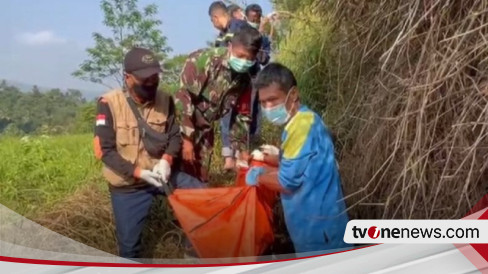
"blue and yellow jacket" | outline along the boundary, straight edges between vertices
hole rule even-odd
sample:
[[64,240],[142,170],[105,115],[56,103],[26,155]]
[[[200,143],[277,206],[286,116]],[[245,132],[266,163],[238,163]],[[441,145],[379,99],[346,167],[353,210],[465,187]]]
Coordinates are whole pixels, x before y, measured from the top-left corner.
[[280,153],[279,182],[290,194],[281,194],[286,224],[297,253],[328,250],[350,246],[342,241],[348,220],[341,184],[340,177],[334,154],[334,146],[328,130],[320,117],[306,106],[301,106],[297,114],[288,122],[282,135],[282,143]]

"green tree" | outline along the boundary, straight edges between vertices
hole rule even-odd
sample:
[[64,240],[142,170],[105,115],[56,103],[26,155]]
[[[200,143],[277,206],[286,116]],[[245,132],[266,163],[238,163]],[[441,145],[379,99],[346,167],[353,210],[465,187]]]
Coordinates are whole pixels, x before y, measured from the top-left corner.
[[162,80],[166,83],[179,83],[179,78],[185,62],[189,55],[183,54],[179,55],[177,55],[168,60],[163,63],[163,70],[164,72]]
[[41,95],[40,89],[39,89],[37,85],[34,85],[32,91],[32,92],[35,98],[36,97],[40,97]]
[[164,60],[171,49],[167,45],[167,39],[163,35],[160,27],[163,23],[156,18],[158,11],[157,5],[153,4],[146,6],[139,10],[137,4],[137,0],[102,0],[101,5],[105,18],[103,22],[111,31],[111,37],[106,37],[99,33],[93,33],[93,37],[95,41],[95,47],[87,49],[89,58],[82,63],[77,71],[73,72],[73,76],[88,81],[101,84],[111,88],[109,80],[115,81],[120,87],[123,83],[123,60],[125,53],[134,46],[138,46],[147,48],[157,53],[160,60]]
[[11,123],[7,125],[3,131],[2,134],[8,136],[20,136],[24,134],[25,133],[14,124],[15,123]]
[[86,100],[80,91],[71,89],[63,93],[60,89],[54,89],[44,92],[40,92],[36,86],[30,91],[22,92],[17,88],[6,83],[0,83],[0,134],[10,135],[31,134],[53,134],[66,133],[73,130],[73,126],[76,122],[78,111],[85,106]]
[[6,81],[6,80],[3,79],[1,83],[0,84],[0,90],[5,89],[8,85]]
[[179,87],[180,81],[180,76],[183,66],[185,62],[188,57],[189,56],[185,54],[181,54],[183,55],[179,55],[172,57],[174,58],[169,59],[163,63],[163,71],[164,71],[160,87],[165,91],[171,94],[175,93]]

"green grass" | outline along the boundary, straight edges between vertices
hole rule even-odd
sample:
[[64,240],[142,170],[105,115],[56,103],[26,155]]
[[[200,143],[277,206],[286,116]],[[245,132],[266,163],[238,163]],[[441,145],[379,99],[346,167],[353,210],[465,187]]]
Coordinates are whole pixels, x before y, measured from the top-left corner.
[[[56,203],[67,198],[82,186],[92,184],[105,187],[105,183],[101,174],[101,163],[95,159],[93,152],[92,134],[83,135],[68,135],[49,137],[30,137],[26,140],[13,137],[0,137],[0,203],[23,215],[36,215],[37,213],[49,211]],[[222,174],[223,161],[221,154],[221,140],[216,126],[215,147],[211,165],[212,177],[215,185],[230,184],[233,180],[233,174]],[[271,143],[276,144],[279,129],[265,123],[262,130],[262,139],[267,140]]]
[[[12,137],[0,137],[0,203],[31,219],[49,229],[82,243],[113,254],[117,254],[114,225],[108,189],[101,173],[101,163],[95,159],[93,152],[92,134],[76,135],[57,136],[48,138],[32,137],[26,141]],[[183,250],[182,231],[176,226],[172,211],[164,198],[160,197],[153,205],[143,237],[145,257],[166,258],[181,258]],[[230,185],[234,180],[234,174],[224,174],[221,170],[223,163],[220,138],[217,126],[216,143],[211,166],[212,185]],[[262,139],[277,145],[280,129],[266,124],[262,130]],[[286,238],[277,229],[278,246]]]
[[0,138],[0,193],[0,203],[24,215],[35,213],[40,209],[45,210],[71,194],[82,185],[96,181],[100,178],[100,163],[96,161],[93,154],[92,135],[69,135],[44,138],[40,137],[31,137],[24,141],[18,138],[8,137]]

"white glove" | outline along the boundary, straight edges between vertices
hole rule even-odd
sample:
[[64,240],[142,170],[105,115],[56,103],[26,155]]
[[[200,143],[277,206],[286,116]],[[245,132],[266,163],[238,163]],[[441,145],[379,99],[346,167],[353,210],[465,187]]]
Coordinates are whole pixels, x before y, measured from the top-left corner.
[[278,147],[271,145],[262,145],[260,148],[261,151],[265,154],[276,156],[278,156],[280,151]]
[[159,181],[161,177],[160,175],[156,173],[149,170],[142,170],[140,174],[140,179],[141,179],[150,184],[157,187],[161,187],[162,185],[163,184]]
[[257,161],[264,161],[264,153],[262,151],[258,150],[254,150],[251,154],[252,159],[256,160]]
[[168,161],[164,159],[162,159],[154,166],[153,171],[154,173],[158,174],[163,181],[163,182],[167,183],[169,180],[171,173],[171,167]]
[[240,168],[249,168],[249,166],[247,162],[243,160],[238,159],[236,162],[236,166]]

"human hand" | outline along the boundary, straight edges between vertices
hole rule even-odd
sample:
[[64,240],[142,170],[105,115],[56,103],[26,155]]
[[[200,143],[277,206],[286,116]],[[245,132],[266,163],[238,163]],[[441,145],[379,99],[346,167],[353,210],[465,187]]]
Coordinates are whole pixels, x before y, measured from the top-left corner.
[[138,177],[148,183],[152,185],[157,187],[161,187],[162,185],[162,184],[159,180],[161,176],[158,174],[152,171],[148,170],[141,170],[139,175]]
[[264,161],[264,153],[260,150],[254,150],[251,154],[251,159],[258,161]]
[[278,147],[271,145],[269,145],[265,144],[267,145],[262,145],[260,148],[261,151],[265,154],[276,156],[278,156],[280,151]]
[[259,176],[265,172],[265,169],[262,167],[253,167],[247,172],[246,177],[246,184],[249,186],[255,186],[258,184],[258,180]]
[[171,173],[171,167],[168,161],[164,159],[162,159],[154,166],[153,171],[153,172],[158,174],[160,175],[163,182],[167,183],[169,180]]
[[186,161],[192,163],[195,161],[194,146],[191,140],[187,139],[188,138],[183,138],[182,153],[182,159]]

